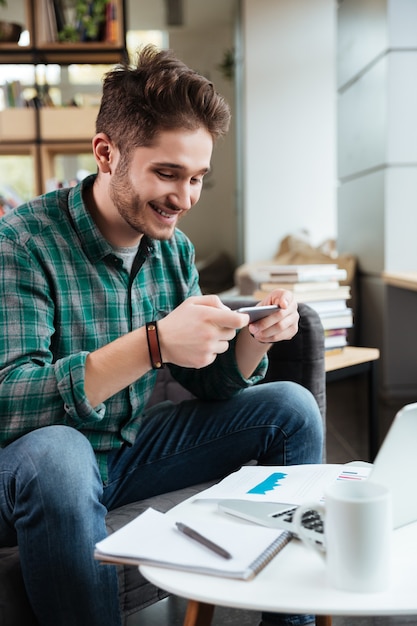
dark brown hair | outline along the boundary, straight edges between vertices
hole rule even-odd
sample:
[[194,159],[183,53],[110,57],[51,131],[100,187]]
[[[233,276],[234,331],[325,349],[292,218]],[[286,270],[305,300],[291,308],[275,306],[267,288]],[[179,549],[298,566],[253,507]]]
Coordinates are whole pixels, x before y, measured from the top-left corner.
[[100,109],[96,122],[96,133],[106,133],[122,154],[134,147],[151,145],[156,135],[163,130],[183,129],[194,130],[200,127],[205,127],[214,140],[227,132],[230,120],[230,109],[223,97],[218,94],[210,81],[193,70],[176,58],[172,51],[160,50],[149,44],[138,53],[137,67],[131,67],[126,64],[118,66],[105,75]]

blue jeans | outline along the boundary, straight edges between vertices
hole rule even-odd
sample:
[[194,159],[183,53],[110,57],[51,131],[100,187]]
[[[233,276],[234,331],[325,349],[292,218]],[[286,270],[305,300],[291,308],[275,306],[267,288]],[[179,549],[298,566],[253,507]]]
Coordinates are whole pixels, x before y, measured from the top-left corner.
[[[251,459],[257,459],[260,464],[277,465],[321,462],[323,439],[322,420],[315,400],[309,392],[294,383],[280,382],[261,385],[247,389],[230,400],[207,402],[192,400],[176,405],[164,403],[149,409],[136,442],[109,454],[109,482],[103,486],[90,442],[78,431],[67,426],[49,426],[26,434],[0,451],[0,546],[19,545],[22,572],[29,600],[41,626],[118,626],[121,622],[118,601],[116,569],[112,566],[99,565],[93,558],[94,544],[106,536],[105,517],[107,511],[131,502],[226,475]],[[292,624],[294,618],[305,620],[303,616],[268,615],[266,624]]]

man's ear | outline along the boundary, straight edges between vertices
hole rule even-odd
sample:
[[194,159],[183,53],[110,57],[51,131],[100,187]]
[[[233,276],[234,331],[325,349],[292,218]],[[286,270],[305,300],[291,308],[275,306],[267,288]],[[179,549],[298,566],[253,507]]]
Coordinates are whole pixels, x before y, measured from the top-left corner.
[[93,154],[99,169],[103,173],[112,173],[115,163],[115,156],[116,150],[108,136],[104,133],[100,133],[95,135],[92,141]]

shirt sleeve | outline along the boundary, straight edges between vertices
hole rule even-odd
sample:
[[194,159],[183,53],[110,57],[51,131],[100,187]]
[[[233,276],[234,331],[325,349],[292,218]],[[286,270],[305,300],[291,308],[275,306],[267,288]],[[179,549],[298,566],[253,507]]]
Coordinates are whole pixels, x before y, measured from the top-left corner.
[[102,419],[104,407],[100,406],[95,409],[89,406],[85,396],[83,383],[86,353],[80,353],[54,361],[51,349],[55,330],[54,323],[54,305],[50,296],[51,289],[46,278],[36,265],[36,261],[26,248],[5,238],[1,241],[0,270],[0,311],[2,322],[7,330],[2,335],[0,346],[0,445],[3,446],[31,430],[53,424],[78,425],[87,421]]
[[203,400],[219,400],[228,399],[240,391],[257,383],[263,379],[266,373],[268,365],[268,359],[267,354],[262,358],[256,369],[250,378],[244,378],[238,367],[235,357],[235,338],[230,344],[229,348],[225,353],[218,355],[214,362],[205,368],[199,369],[191,369],[183,368],[173,365],[170,366],[173,376],[187,389],[197,397]]
[[64,403],[64,406],[67,417],[72,423],[81,425],[93,421],[101,420],[105,414],[105,404],[103,403],[94,408],[90,404],[86,398],[84,382],[85,378],[85,364],[88,352],[82,352],[60,360],[55,367],[55,371],[59,393]]

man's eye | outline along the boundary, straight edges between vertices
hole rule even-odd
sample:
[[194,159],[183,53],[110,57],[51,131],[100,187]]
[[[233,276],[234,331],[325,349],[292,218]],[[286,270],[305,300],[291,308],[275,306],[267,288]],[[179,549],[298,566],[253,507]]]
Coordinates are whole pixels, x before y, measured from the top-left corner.
[[174,176],[170,173],[159,171],[157,173],[161,178],[168,179],[172,179],[173,177]]

